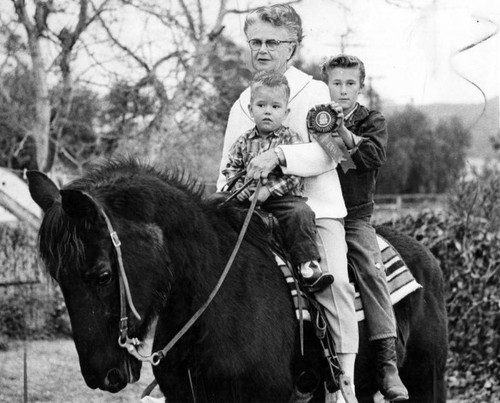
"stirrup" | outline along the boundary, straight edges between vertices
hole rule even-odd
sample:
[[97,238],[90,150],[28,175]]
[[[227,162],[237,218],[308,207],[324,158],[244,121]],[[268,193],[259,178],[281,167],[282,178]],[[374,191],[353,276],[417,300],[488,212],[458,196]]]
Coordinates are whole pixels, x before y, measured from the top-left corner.
[[322,307],[317,301],[312,298],[308,298],[310,305],[311,314],[315,317],[313,323],[316,330],[316,334],[320,342],[325,359],[328,366],[325,383],[327,389],[331,394],[340,390],[344,398],[346,403],[359,403],[353,392],[352,380],[347,376],[341,367],[335,348],[332,331],[328,325],[325,314]]
[[313,293],[324,290],[325,289],[331,284],[334,282],[334,278],[332,274],[328,273],[324,273],[318,278],[317,278],[315,282],[311,284],[308,284],[305,279],[302,281],[305,290],[311,293]]

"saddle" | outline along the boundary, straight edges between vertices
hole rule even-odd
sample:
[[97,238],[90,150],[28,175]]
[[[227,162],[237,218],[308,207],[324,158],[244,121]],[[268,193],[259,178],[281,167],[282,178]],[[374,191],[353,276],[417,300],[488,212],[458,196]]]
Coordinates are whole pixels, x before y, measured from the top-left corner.
[[[303,340],[303,321],[308,321],[312,323],[321,345],[326,363],[326,387],[331,393],[341,390],[347,402],[356,402],[350,386],[350,381],[344,374],[338,360],[332,334],[322,308],[316,301],[313,295],[309,294],[300,288],[300,284],[294,276],[294,272],[283,251],[273,250],[276,262],[282,271],[293,301],[297,320],[300,322],[301,334],[301,344]],[[416,280],[404,261],[395,248],[385,239],[379,235],[376,236],[382,253],[382,258],[386,271],[389,291],[393,306],[408,295],[422,287]],[[351,275],[356,292],[355,307],[358,322],[364,320],[364,314],[363,305],[357,285],[354,280],[355,276]],[[269,220],[268,228],[272,228],[278,224],[272,216],[265,214],[263,219]],[[301,376],[297,386],[300,390]]]
[[[377,234],[378,245],[382,255],[382,259],[386,272],[386,276],[391,302],[393,306],[407,296],[422,287],[416,280],[397,250],[384,238],[381,235]],[[355,288],[355,304],[356,314],[358,322],[363,321],[365,317],[362,302],[357,284],[351,267],[350,278]]]
[[[394,247],[384,238],[377,234],[377,239],[382,255],[382,259],[386,272],[386,277],[392,305],[394,305],[410,294],[423,287],[417,281],[400,255]],[[299,306],[303,307],[300,315],[306,320],[312,320],[307,308],[307,300],[304,300],[306,294],[299,289],[299,285],[295,286],[294,274],[288,266],[286,254],[278,249],[274,250],[276,261],[281,270],[288,285],[293,299],[297,318],[299,318]],[[355,289],[355,307],[357,319],[359,323],[365,319],[363,305],[352,267],[349,267],[349,277]],[[301,297],[304,301],[297,301]]]

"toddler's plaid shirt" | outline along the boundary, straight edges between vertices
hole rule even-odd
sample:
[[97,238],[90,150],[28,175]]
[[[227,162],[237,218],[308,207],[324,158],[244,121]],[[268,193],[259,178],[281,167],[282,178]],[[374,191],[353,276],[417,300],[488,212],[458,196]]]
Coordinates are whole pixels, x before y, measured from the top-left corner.
[[[264,137],[258,131],[256,127],[246,132],[238,138],[229,151],[229,161],[222,173],[226,176],[226,180],[229,180],[241,172],[245,170],[251,160],[256,156],[264,152],[274,148],[282,144],[292,144],[303,143],[297,133],[282,125],[281,127]],[[279,165],[269,174],[266,186],[269,190],[272,196],[277,197],[288,195],[302,196],[303,188],[303,178],[291,175],[284,175]],[[239,189],[245,181],[244,176],[235,183],[234,190]],[[255,189],[255,185],[251,183],[250,190]]]

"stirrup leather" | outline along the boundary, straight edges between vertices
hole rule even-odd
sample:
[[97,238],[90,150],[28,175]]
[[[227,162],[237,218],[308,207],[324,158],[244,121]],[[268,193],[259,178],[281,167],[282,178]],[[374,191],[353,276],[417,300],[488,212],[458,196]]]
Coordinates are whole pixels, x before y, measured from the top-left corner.
[[322,306],[312,297],[308,297],[309,307],[313,321],[314,327],[322,348],[323,355],[328,366],[328,376],[325,382],[327,389],[331,394],[340,390],[346,402],[347,403],[358,403],[358,402],[353,392],[352,381],[344,372],[340,364],[336,351],[332,332],[329,326]]

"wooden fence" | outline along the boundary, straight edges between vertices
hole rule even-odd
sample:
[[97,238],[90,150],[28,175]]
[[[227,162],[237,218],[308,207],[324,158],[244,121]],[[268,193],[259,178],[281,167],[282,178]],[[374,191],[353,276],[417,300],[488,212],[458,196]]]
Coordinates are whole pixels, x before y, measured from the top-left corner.
[[426,209],[441,210],[445,206],[447,197],[445,194],[381,194],[379,195],[375,195],[375,204],[374,221],[377,223],[392,220],[405,215],[417,213]]
[[[379,213],[383,212],[390,213],[395,217],[409,212],[413,212],[428,208],[442,208],[446,201],[446,194],[439,194],[419,193],[417,194],[379,194],[375,195],[375,212]],[[216,183],[205,183],[205,190],[207,195],[214,193],[216,190]]]

